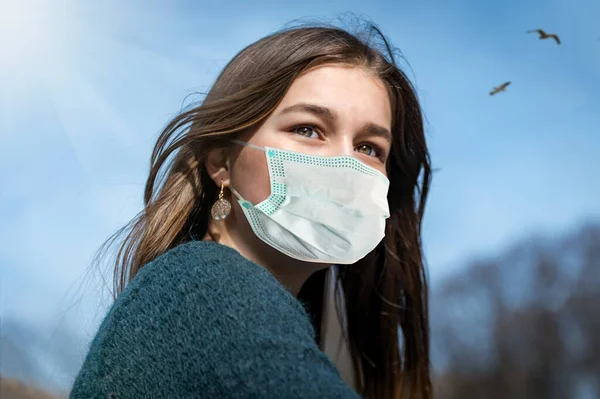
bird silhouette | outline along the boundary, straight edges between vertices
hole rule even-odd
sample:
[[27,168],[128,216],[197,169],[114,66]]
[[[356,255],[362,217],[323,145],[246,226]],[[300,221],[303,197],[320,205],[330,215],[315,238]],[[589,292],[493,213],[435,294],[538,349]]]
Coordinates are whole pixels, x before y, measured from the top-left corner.
[[537,33],[539,34],[539,38],[540,40],[552,38],[553,39],[560,45],[561,43],[559,37],[555,34],[550,34],[541,29],[536,29],[538,30],[531,30],[526,32],[529,33]]
[[493,88],[491,92],[489,93],[491,97],[492,96],[500,92],[505,92],[507,87],[507,86],[511,84],[510,80],[509,82],[506,82],[499,86]]

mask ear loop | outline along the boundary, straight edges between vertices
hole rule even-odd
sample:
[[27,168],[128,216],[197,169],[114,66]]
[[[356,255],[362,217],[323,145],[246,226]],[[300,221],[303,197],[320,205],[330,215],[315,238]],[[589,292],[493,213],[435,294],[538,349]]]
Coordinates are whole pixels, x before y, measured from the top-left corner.
[[[228,186],[229,189],[239,201],[246,202],[243,198],[231,184]],[[232,170],[230,165],[230,161],[228,157],[226,160],[226,166],[228,170],[230,173],[230,181],[231,179],[231,174]],[[237,140],[233,140],[231,141],[237,142]],[[239,142],[242,143],[244,142]]]
[[232,193],[236,196],[239,201],[246,202],[240,194],[230,185],[229,188]]
[[260,146],[259,146],[236,139],[232,139],[231,142],[242,145],[246,147],[262,151],[262,152],[266,152],[265,148]]

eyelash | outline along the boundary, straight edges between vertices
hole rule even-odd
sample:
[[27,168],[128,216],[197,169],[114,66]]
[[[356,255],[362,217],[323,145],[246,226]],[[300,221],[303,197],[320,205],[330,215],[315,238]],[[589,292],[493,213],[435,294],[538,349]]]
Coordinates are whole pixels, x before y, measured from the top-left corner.
[[[377,155],[374,156],[366,154],[365,155],[382,160],[382,162],[385,161],[386,154],[384,149],[377,145],[373,143],[362,143],[358,145],[357,144],[356,148],[363,146],[370,146]],[[290,131],[299,135],[306,138],[312,138],[307,136],[303,136],[295,132],[299,129],[304,128],[309,128],[313,130],[317,134],[318,138],[322,138],[323,134],[318,126],[311,124],[301,124],[291,127]]]

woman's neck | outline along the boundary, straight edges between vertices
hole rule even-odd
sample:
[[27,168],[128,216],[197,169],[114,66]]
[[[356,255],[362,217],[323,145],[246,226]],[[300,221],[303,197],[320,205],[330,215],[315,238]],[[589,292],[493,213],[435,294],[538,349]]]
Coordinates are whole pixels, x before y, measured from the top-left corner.
[[328,264],[304,262],[289,257],[283,254],[262,241],[251,231],[247,234],[244,234],[244,238],[251,237],[250,239],[243,239],[237,235],[231,234],[221,225],[211,225],[203,240],[210,241],[214,241],[237,250],[243,256],[249,260],[263,267],[269,271],[292,295],[296,296],[305,282],[314,272],[328,267]]

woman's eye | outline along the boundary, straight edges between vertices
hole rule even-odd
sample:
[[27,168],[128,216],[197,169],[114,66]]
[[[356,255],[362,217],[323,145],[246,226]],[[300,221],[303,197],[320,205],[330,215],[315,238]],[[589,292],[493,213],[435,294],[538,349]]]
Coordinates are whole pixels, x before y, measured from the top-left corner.
[[315,128],[311,126],[299,126],[295,128],[294,127],[294,132],[298,134],[299,135],[310,138],[318,138],[319,136]]
[[372,146],[370,145],[361,145],[357,147],[356,147],[355,151],[366,155],[375,157],[379,156],[376,149]]

